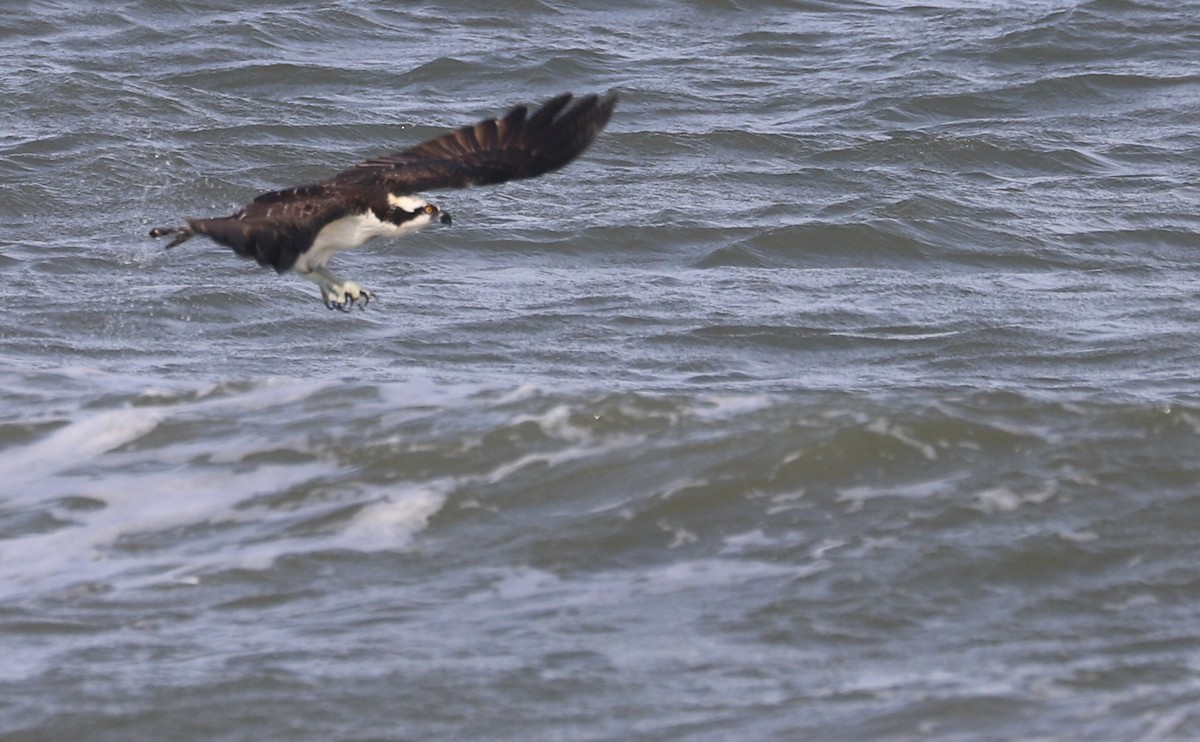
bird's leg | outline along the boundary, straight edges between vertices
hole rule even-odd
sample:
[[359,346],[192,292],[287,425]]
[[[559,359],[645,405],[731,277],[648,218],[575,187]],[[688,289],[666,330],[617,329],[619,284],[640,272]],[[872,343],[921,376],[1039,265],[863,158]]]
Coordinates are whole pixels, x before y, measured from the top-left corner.
[[339,309],[343,311],[350,311],[355,305],[364,310],[369,301],[375,296],[372,292],[335,274],[326,267],[320,266],[299,274],[319,285],[324,303],[330,309]]

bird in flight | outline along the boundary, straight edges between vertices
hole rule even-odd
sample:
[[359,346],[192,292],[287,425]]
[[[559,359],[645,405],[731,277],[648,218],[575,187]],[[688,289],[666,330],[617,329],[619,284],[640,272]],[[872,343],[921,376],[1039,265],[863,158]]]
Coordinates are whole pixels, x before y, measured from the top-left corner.
[[415,194],[424,190],[494,184],[542,175],[563,167],[583,152],[606,126],[617,101],[616,93],[575,98],[570,93],[556,96],[531,113],[519,104],[501,118],[489,119],[457,129],[405,150],[370,159],[318,183],[265,193],[230,217],[186,219],[186,226],[152,228],[150,237],[174,236],[165,248],[171,249],[197,234],[205,235],[243,256],[282,273],[291,270],[318,284],[326,307],[348,311],[356,306],[364,309],[374,293],[333,273],[327,265],[336,252],[360,246],[374,237],[399,237],[434,223],[451,224],[450,214]]

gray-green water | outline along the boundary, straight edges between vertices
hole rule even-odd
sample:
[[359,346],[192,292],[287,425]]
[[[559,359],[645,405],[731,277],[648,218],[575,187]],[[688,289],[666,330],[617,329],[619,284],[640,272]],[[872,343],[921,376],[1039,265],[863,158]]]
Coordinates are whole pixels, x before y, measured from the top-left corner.
[[[16,2],[0,21],[0,739],[1188,739],[1200,736],[1200,382],[1200,187],[1200,17],[1189,2],[616,2],[599,11],[568,3],[181,3],[141,0],[120,3]],[[620,91],[611,127],[577,164],[545,179],[431,196],[455,215],[455,226],[341,255],[340,271],[379,293],[367,312],[328,313],[309,282],[259,269],[200,239],[167,254],[145,232],[180,217],[227,213],[260,192],[319,179],[361,159],[561,91]]]

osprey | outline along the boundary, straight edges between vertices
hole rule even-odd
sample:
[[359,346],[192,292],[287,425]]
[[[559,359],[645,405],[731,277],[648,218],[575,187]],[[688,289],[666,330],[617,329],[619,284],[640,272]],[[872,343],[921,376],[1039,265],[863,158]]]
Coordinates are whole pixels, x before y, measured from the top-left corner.
[[165,248],[172,248],[200,233],[280,273],[293,270],[318,284],[327,308],[348,311],[356,305],[364,309],[374,293],[333,273],[327,266],[334,253],[359,246],[373,237],[406,235],[432,223],[451,224],[450,214],[414,194],[421,190],[491,184],[541,175],[562,168],[584,151],[604,128],[617,102],[615,93],[604,96],[588,95],[572,101],[572,94],[560,94],[529,115],[526,106],[516,106],[502,118],[482,120],[407,149],[365,161],[322,182],[263,194],[237,213],[227,217],[186,220],[187,227],[161,227],[150,230],[150,237],[176,236]]

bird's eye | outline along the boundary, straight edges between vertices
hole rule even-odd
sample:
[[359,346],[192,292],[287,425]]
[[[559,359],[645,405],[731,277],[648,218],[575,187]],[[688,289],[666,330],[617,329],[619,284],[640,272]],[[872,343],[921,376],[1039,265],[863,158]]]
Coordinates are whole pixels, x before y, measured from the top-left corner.
[[423,213],[428,214],[432,214],[436,211],[436,207],[428,203],[423,209]]

